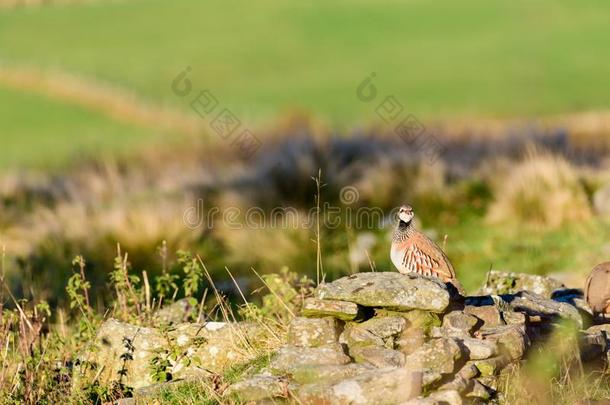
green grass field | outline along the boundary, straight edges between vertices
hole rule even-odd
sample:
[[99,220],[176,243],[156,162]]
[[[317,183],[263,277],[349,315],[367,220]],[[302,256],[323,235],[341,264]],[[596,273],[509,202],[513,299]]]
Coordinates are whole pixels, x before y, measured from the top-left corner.
[[[304,109],[340,128],[378,121],[374,103],[366,104],[356,98],[355,91],[359,83],[373,71],[380,98],[391,93],[422,120],[456,116],[523,117],[606,108],[610,106],[610,93],[599,90],[610,87],[609,21],[610,5],[599,1],[520,1],[508,3],[480,0],[457,2],[336,0],[295,3],[266,0],[256,1],[138,0],[25,8],[0,11],[0,62],[12,67],[52,68],[133,90],[145,100],[187,110],[188,103],[171,93],[170,82],[185,66],[191,66],[194,89],[210,89],[222,105],[230,108],[246,123],[270,122],[288,108]],[[17,118],[35,111],[40,103],[47,103],[49,108],[70,109],[5,91],[0,94],[0,105],[10,104],[14,118],[0,121],[1,161],[21,165],[38,159],[36,149],[8,155],[6,151],[21,149],[22,135],[38,126],[37,139],[65,157],[64,150],[78,151],[89,144],[92,136],[74,137],[64,135],[51,142],[48,126]],[[142,137],[140,131],[116,127],[124,136],[105,135],[109,144]],[[72,114],[54,114],[54,132],[73,129]],[[108,133],[112,124],[91,116],[89,133]]]
[[2,144],[0,151],[0,170],[15,167],[31,167],[35,168],[60,167],[64,166],[74,159],[82,159],[88,156],[99,156],[105,154],[127,152],[145,140],[150,141],[159,138],[161,134],[154,131],[149,131],[117,123],[79,106],[67,104],[29,93],[0,88],[0,130],[0,140]]

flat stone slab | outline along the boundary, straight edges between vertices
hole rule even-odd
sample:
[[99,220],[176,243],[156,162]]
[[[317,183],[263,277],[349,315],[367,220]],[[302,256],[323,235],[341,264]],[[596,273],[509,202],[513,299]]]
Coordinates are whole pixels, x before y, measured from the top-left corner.
[[321,284],[316,290],[316,296],[320,299],[338,300],[352,302],[367,307],[383,307],[403,311],[416,309],[439,313],[443,312],[449,305],[450,296],[446,286],[439,280],[412,274],[402,274],[395,272],[367,272],[354,274],[329,283]]
[[506,295],[501,297],[516,311],[524,313],[531,316],[556,317],[573,320],[582,328],[583,320],[578,310],[573,306],[564,302],[559,302],[545,298],[539,295],[527,292],[523,292],[513,295]]
[[302,311],[302,315],[306,317],[313,317],[317,318],[329,316],[346,321],[354,320],[359,314],[359,309],[358,305],[352,302],[333,300],[324,300],[311,297],[304,300]]

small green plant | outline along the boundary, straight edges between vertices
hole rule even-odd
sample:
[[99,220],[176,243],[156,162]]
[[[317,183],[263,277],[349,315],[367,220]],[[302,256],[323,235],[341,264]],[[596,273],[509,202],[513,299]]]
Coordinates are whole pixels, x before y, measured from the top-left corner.
[[194,258],[190,252],[180,250],[177,252],[178,258],[178,263],[180,264],[185,275],[183,281],[183,287],[185,296],[190,297],[197,293],[203,280],[203,270],[199,262]]
[[110,275],[110,280],[115,289],[117,304],[119,312],[114,314],[123,319],[131,320],[134,319],[132,308],[135,310],[135,319],[141,319],[142,315],[142,302],[141,291],[139,290],[140,278],[137,276],[129,273],[129,269],[130,265],[128,261],[128,254],[122,256],[120,246],[117,246],[117,255],[114,261],[114,268]]

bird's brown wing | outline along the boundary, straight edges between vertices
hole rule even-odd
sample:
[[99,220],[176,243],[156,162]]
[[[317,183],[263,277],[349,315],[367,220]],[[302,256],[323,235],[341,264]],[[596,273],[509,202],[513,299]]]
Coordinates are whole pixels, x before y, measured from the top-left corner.
[[403,258],[403,265],[410,271],[425,275],[432,275],[440,278],[444,280],[450,280],[455,278],[455,274],[453,268],[447,258],[438,246],[424,235],[418,235],[418,237],[412,238],[409,242]]
[[597,313],[607,312],[607,310],[610,299],[610,286],[608,282],[610,278],[610,272],[608,272],[603,268],[594,268],[587,280],[585,284],[585,299],[593,311]]

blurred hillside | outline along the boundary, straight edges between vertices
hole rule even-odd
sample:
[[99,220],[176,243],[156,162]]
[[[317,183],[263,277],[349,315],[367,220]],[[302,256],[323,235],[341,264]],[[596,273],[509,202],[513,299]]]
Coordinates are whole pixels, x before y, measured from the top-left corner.
[[[608,182],[607,153],[610,149],[610,94],[602,90],[610,85],[607,23],[610,6],[595,2],[459,2],[333,1],[295,4],[272,1],[99,1],[87,2],[3,2],[0,11],[0,241],[5,246],[12,280],[18,288],[36,282],[51,298],[60,295],[74,255],[86,256],[96,285],[102,287],[119,242],[136,268],[159,272],[158,247],[203,251],[216,275],[226,279],[223,266],[231,266],[240,277],[251,279],[251,267],[274,273],[284,265],[310,275],[316,264],[316,237],[312,229],[231,229],[223,223],[212,229],[190,229],[183,215],[204,200],[205,208],[258,207],[268,214],[276,207],[292,207],[303,217],[314,204],[318,191],[312,178],[322,173],[321,201],[342,205],[338,195],[347,186],[359,192],[358,207],[378,207],[384,211],[382,225],[372,230],[343,227],[323,232],[324,261],[330,276],[388,265],[387,242],[392,226],[391,208],[406,201],[414,204],[423,228],[446,248],[468,288],[475,288],[490,266],[536,273],[570,272],[579,274],[607,253],[605,219],[594,211],[593,197]],[[237,126],[227,133],[216,119],[226,112]],[[256,143],[249,150],[237,141],[245,129]],[[583,250],[577,246],[582,234],[589,234],[590,244]],[[411,125],[398,130],[404,118]]]
[[0,9],[0,135],[3,145],[0,158],[1,167],[58,165],[85,152],[95,154],[129,150],[136,145],[175,137],[185,132],[181,125],[163,125],[157,116],[166,108],[188,121],[198,118],[187,101],[170,90],[173,79],[187,67],[195,91],[208,89],[222,106],[232,111],[245,126],[256,129],[274,120],[286,110],[305,110],[332,127],[348,128],[379,123],[374,106],[356,98],[356,88],[374,71],[379,96],[394,95],[407,111],[428,125],[447,118],[528,118],[608,109],[610,97],[604,90],[610,83],[606,46],[610,35],[607,24],[610,7],[597,1],[490,2],[481,0],[428,2],[422,1],[333,1],[293,4],[271,1],[139,1],[49,2]]

